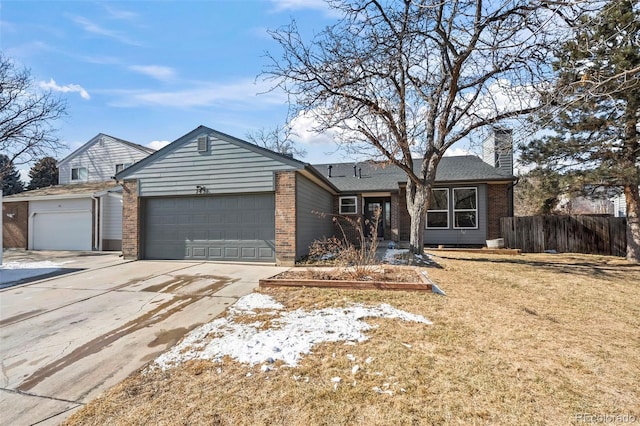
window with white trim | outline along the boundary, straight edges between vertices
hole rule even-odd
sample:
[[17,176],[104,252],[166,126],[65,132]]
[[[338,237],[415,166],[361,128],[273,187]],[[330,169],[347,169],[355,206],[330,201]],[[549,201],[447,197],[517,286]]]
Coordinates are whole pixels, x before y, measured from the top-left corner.
[[432,189],[430,197],[430,206],[427,212],[426,229],[445,229],[449,228],[449,190],[446,188],[438,188],[436,189]]
[[116,174],[131,166],[134,163],[120,163],[115,165],[115,172]]
[[357,214],[357,196],[346,196],[344,197],[340,197],[339,202],[339,214]]
[[88,179],[88,172],[86,167],[79,167],[75,168],[71,168],[71,181],[87,181]]
[[477,187],[468,187],[466,188],[453,188],[453,206],[454,228],[457,229],[477,229],[478,225],[478,219],[477,215],[478,211],[477,206]]

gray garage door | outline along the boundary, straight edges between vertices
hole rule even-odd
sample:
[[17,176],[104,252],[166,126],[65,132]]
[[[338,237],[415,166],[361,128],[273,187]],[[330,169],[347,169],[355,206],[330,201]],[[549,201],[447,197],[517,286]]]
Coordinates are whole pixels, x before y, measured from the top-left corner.
[[144,257],[148,259],[182,259],[269,262],[275,262],[275,203],[273,194],[253,194],[249,195],[213,196],[152,198],[145,200],[145,215],[144,232],[145,238]]

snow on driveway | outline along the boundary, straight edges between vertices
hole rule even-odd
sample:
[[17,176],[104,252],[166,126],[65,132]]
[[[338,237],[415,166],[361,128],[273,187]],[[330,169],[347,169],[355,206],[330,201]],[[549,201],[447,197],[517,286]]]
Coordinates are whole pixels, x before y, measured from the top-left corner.
[[[314,345],[325,342],[361,342],[369,339],[364,333],[373,327],[362,320],[366,318],[396,318],[401,320],[427,324],[433,324],[426,318],[397,309],[388,304],[369,306],[354,304],[340,308],[329,308],[307,311],[300,309],[291,312],[283,311],[283,306],[269,296],[258,293],[253,293],[239,299],[229,310],[227,317],[219,318],[192,331],[183,341],[155,360],[155,364],[163,370],[186,361],[195,359],[220,360],[226,355],[238,361],[252,366],[261,363],[272,363],[277,360],[282,360],[286,365],[296,366],[303,356],[310,353]],[[264,329],[262,320],[250,324],[234,322],[235,317],[245,315],[255,315],[255,309],[260,309],[273,316],[271,324],[275,327]]]
[[25,279],[52,273],[62,269],[64,264],[69,262],[36,261],[30,262],[14,261],[1,264],[0,267],[0,288],[5,287],[12,283]]

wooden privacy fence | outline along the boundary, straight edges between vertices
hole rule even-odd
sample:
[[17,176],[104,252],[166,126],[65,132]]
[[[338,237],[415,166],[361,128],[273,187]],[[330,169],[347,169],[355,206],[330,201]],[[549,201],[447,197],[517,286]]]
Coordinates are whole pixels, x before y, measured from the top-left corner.
[[626,219],[609,217],[569,216],[534,216],[530,217],[509,217],[501,218],[501,230],[505,243],[505,247],[520,249],[524,252],[543,252],[547,250],[555,250],[559,252],[566,252],[622,256],[626,256]]

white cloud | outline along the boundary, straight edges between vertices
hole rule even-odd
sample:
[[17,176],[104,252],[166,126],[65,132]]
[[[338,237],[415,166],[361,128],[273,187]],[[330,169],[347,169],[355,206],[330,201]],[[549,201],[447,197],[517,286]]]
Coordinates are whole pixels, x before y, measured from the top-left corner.
[[301,10],[306,9],[322,11],[327,15],[333,16],[337,16],[338,14],[336,10],[331,8],[325,0],[271,0],[272,4],[274,4],[276,12],[291,10]]
[[112,56],[86,56],[81,58],[84,61],[89,63],[103,65],[121,65],[121,60],[116,57]]
[[69,92],[78,92],[83,99],[88,100],[90,99],[90,95],[82,86],[75,84],[70,84],[61,86],[56,83],[52,78],[49,82],[39,81],[39,87],[44,89],[48,89],[53,91],[66,93]]
[[472,154],[468,149],[462,148],[451,148],[445,152],[444,156],[459,156],[472,155]]
[[[462,121],[475,122],[478,118],[487,119],[500,114],[521,110],[535,106],[539,101],[538,92],[535,87],[530,86],[513,84],[510,80],[500,79],[489,85],[483,93],[473,103],[467,114]],[[466,106],[468,98],[463,98],[459,100],[461,107]]]
[[249,79],[224,84],[208,82],[190,82],[191,87],[169,91],[131,90],[119,90],[110,92],[121,97],[110,104],[120,107],[155,106],[165,106],[179,108],[210,106],[225,102],[228,107],[229,103],[242,104],[250,104],[254,110],[263,105],[284,105],[286,101],[286,96],[280,92],[268,92],[269,87],[264,83],[256,83]]
[[104,9],[108,14],[110,18],[121,20],[132,20],[138,17],[136,13],[122,9],[117,9],[112,6],[113,5],[103,4]]
[[53,47],[41,41],[33,41],[7,48],[3,51],[6,55],[12,58],[28,58],[32,56],[36,56],[41,54],[44,52],[52,52],[56,50]]
[[136,46],[140,46],[140,43],[132,40],[119,32],[111,30],[104,28],[93,22],[83,17],[79,16],[71,16],[70,19],[81,27],[84,31],[118,41],[124,44],[132,45]]
[[318,123],[313,113],[313,112],[305,111],[300,113],[292,119],[290,124],[296,141],[308,145],[335,145],[335,141],[337,136],[338,131],[328,131],[320,133],[314,130]]
[[152,149],[159,150],[164,147],[170,143],[169,141],[153,141],[149,143],[146,146]]
[[153,65],[134,65],[129,67],[130,70],[134,71],[161,81],[165,81],[173,79],[175,76],[175,72],[173,68],[163,66]]

